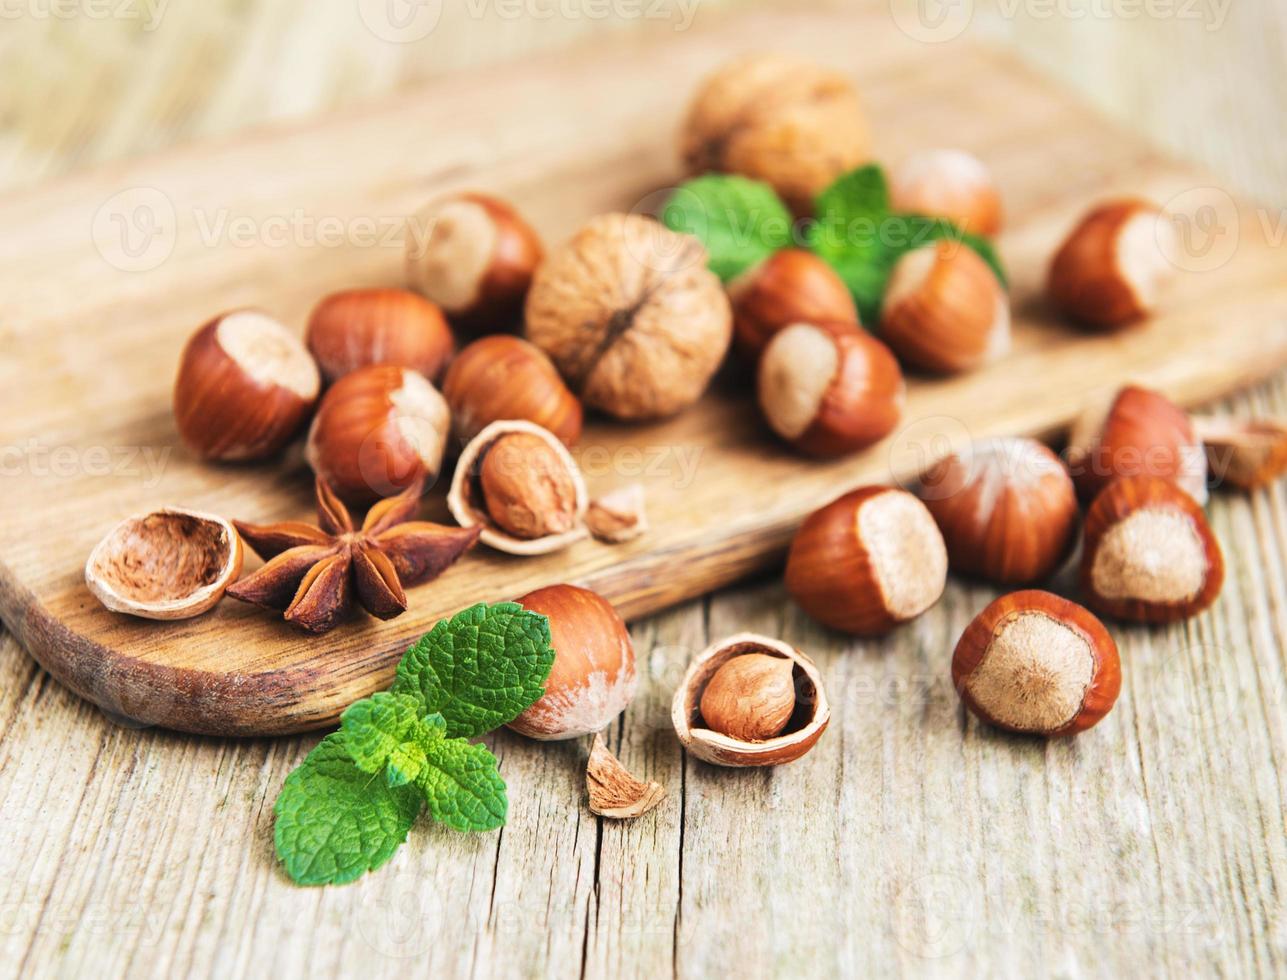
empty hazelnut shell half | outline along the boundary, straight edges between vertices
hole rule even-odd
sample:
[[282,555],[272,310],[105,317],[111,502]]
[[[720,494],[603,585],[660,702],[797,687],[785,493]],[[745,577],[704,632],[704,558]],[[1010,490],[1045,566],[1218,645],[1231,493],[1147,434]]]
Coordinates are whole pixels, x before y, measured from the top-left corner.
[[[462,450],[447,498],[449,510],[463,527],[483,526],[480,537],[484,543],[497,550],[516,555],[538,555],[560,550],[588,536],[585,517],[589,502],[585,483],[577,465],[562,442],[549,431],[533,423],[521,420],[502,420],[489,424]],[[489,453],[504,437],[517,435],[540,440],[542,469],[547,463],[564,468],[561,481],[571,492],[571,498],[560,504],[566,511],[566,528],[536,536],[524,535],[502,525],[489,509],[489,500],[494,507],[497,494],[485,494],[483,476]],[[512,509],[517,513],[528,505],[517,498],[530,492],[533,503],[548,499],[546,474],[524,467],[521,458],[507,462],[503,492],[515,498]],[[547,515],[533,514],[534,519],[548,526]],[[525,490],[523,484],[530,475],[531,481]]]
[[[751,633],[741,633],[716,642],[697,656],[687,669],[672,702],[672,721],[679,739],[687,751],[706,762],[727,767],[768,766],[794,761],[809,751],[825,731],[830,717],[830,707],[823,689],[821,675],[813,661],[793,647],[779,640]],[[780,734],[763,740],[744,741],[710,729],[701,715],[701,700],[710,681],[730,660],[749,654],[763,654],[792,660],[796,695],[795,710]]]
[[208,611],[221,599],[227,586],[240,574],[243,558],[242,542],[230,522],[214,515],[175,508],[165,508],[121,521],[93,549],[85,567],[86,584],[94,595],[107,609],[153,620],[176,620],[194,617]]

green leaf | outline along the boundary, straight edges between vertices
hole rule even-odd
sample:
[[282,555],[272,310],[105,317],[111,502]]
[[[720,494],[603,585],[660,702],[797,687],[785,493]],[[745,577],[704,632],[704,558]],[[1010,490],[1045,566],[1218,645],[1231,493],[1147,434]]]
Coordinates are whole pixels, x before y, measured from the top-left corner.
[[494,756],[484,747],[446,736],[447,724],[439,713],[419,718],[420,702],[415,696],[381,693],[352,705],[340,719],[348,748],[357,767],[367,773],[377,774],[383,771],[390,787],[412,783],[424,796],[434,817],[453,829],[464,831],[493,829],[504,824],[509,804]]
[[392,788],[358,768],[346,749],[344,733],[336,732],[324,738],[286,780],[276,802],[274,836],[277,854],[291,879],[302,886],[347,883],[384,864],[404,841],[423,805],[420,791],[412,787]]
[[391,693],[419,698],[421,715],[440,714],[445,722],[447,738],[474,738],[511,721],[542,696],[554,659],[547,618],[511,602],[491,605],[478,604],[437,625],[409,649],[399,665]]
[[670,229],[696,236],[709,251],[709,267],[722,281],[728,281],[774,253],[793,244],[793,218],[789,210],[769,185],[740,176],[711,174],[694,179],[678,187],[662,209],[661,220]]

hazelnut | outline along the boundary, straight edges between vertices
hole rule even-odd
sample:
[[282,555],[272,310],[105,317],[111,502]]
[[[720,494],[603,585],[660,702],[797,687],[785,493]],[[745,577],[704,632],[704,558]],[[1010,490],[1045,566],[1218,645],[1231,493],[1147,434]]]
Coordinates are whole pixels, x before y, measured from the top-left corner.
[[306,456],[316,475],[328,483],[340,497],[354,504],[392,495],[422,479],[429,485],[436,479],[443,459],[450,415],[445,401],[432,384],[416,371],[391,365],[373,365],[342,376],[324,396],[307,438]]
[[527,338],[548,354],[584,404],[623,419],[647,419],[668,416],[690,405],[701,396],[726,353],[731,337],[731,310],[719,281],[706,267],[707,251],[695,237],[674,233],[653,220],[636,215],[612,214],[594,219],[538,269],[527,302]]
[[966,453],[953,453],[931,466],[919,479],[917,491],[942,532],[952,570],[1002,584],[1031,583],[1051,577],[1071,551],[1079,520],[1078,503],[1073,483],[1060,459],[1046,446],[1027,438],[1003,438],[976,443]]
[[1279,419],[1250,419],[1202,418],[1194,421],[1195,430],[1204,447],[1209,469],[1218,484],[1228,484],[1243,490],[1257,489],[1273,481],[1287,471],[1287,422]]
[[1098,205],[1077,224],[1056,253],[1050,268],[1047,288],[1050,299],[1062,312],[1091,328],[1115,330],[1145,318],[1155,308],[1160,290],[1174,269],[1166,255],[1174,250],[1175,230],[1155,205],[1141,200],[1117,200]]
[[221,517],[177,508],[167,508],[127,519],[116,525],[93,549],[85,567],[85,580],[92,593],[107,609],[153,620],[176,620],[194,617],[211,609],[241,572],[243,557],[242,541],[231,524]]
[[1000,232],[1002,220],[1000,195],[988,169],[977,157],[958,149],[939,149],[916,153],[904,160],[890,175],[891,206],[895,211],[946,219],[966,232],[991,237]]
[[467,327],[497,330],[517,323],[535,270],[544,255],[539,237],[511,206],[496,198],[476,193],[452,194],[435,201],[411,220],[407,237],[407,273],[410,286],[438,305],[453,320]]
[[827,321],[859,323],[858,313],[849,289],[829,264],[811,253],[800,249],[787,249],[778,252],[749,269],[730,283],[728,289],[733,311],[735,343],[742,354],[751,360],[757,359],[770,339],[779,331],[794,323]]
[[1162,394],[1136,385],[1129,385],[1105,397],[1094,397],[1072,425],[1066,455],[1067,464],[1083,501],[1090,501],[1117,477],[1149,475],[1174,480],[1200,504],[1207,501],[1207,467],[1205,454],[1187,414]]
[[794,663],[790,658],[760,653],[752,653],[732,658],[724,663],[709,680],[699,701],[701,716],[709,728],[740,741],[761,741],[778,735],[785,728],[795,709]]
[[758,400],[764,416],[772,430],[803,452],[818,456],[838,456],[867,447],[890,433],[897,424],[905,398],[905,384],[896,359],[883,344],[852,324],[824,322],[793,324],[775,335],[763,352],[758,369]]
[[863,107],[854,86],[845,75],[801,58],[776,54],[744,56],[728,63],[704,82],[689,110],[681,136],[682,155],[691,173],[718,171],[736,173],[769,183],[798,214],[810,213],[816,196],[842,175],[870,160],[870,137]]
[[1224,575],[1223,554],[1199,504],[1171,481],[1155,477],[1124,477],[1111,483],[1096,499],[1086,515],[1081,570],[1082,594],[1093,610],[1112,618],[1152,623],[1168,623],[1195,616],[1213,604],[1221,589]]
[[973,369],[1003,356],[1010,349],[1010,313],[1008,297],[990,267],[973,249],[955,241],[939,240],[914,249],[898,259],[889,278],[881,310],[880,335],[903,361],[917,368],[935,373],[953,373]]
[[593,591],[565,584],[539,589],[517,600],[520,606],[548,617],[555,658],[543,696],[507,726],[523,735],[542,740],[568,739],[599,731],[619,715],[633,698],[637,687],[635,656],[627,628],[611,604]]
[[174,416],[180,436],[191,450],[206,459],[243,461],[266,458],[282,450],[308,418],[321,388],[318,368],[302,343],[284,326],[266,314],[248,309],[217,316],[194,334],[183,351],[173,397]]
[[465,347],[453,361],[443,381],[443,393],[451,409],[453,431],[462,444],[470,441],[486,426],[498,420],[516,419],[529,421],[550,431],[567,445],[574,445],[580,437],[583,418],[582,405],[568,389],[551,361],[541,350],[523,339],[508,335],[495,335],[479,339]]
[[954,686],[971,712],[987,723],[1009,731],[1046,736],[1072,735],[1093,726],[1109,712],[1117,699],[1121,684],[1120,660],[1115,643],[1103,624],[1084,608],[1047,592],[1032,590],[1009,594],[994,601],[968,626],[955,649],[951,669]]
[[817,666],[806,655],[780,640],[744,632],[716,642],[699,654],[688,668],[672,700],[672,721],[682,745],[689,753],[709,763],[730,767],[767,766],[795,761],[813,748],[829,723],[830,710]]
[[482,526],[481,541],[495,549],[516,555],[536,555],[561,549],[588,536],[585,519],[589,499],[581,472],[563,444],[548,431],[522,420],[503,420],[487,426],[464,449],[457,464],[446,503],[462,527]]
[[945,589],[948,560],[943,538],[927,507],[912,494],[894,488],[873,486],[852,491],[808,516],[791,544],[786,567],[786,588],[808,615],[833,628],[858,635],[878,635],[919,615],[936,603]]
[[359,368],[377,364],[389,364],[408,368],[433,379],[439,375],[452,353],[455,344],[450,330],[438,307],[414,293],[399,289],[355,289],[332,294],[321,301],[311,314],[306,341],[327,382],[331,383]]

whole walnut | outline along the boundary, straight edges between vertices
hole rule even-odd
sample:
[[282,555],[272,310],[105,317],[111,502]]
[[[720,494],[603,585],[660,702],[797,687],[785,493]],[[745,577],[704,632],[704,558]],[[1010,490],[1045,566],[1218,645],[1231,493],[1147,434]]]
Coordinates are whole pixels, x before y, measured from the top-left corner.
[[650,419],[674,414],[700,398],[730,345],[732,326],[731,306],[717,277],[707,269],[707,251],[696,238],[670,231],[656,221],[638,215],[610,214],[594,219],[538,268],[526,302],[527,339],[543,349],[585,404],[623,419]]
[[768,182],[797,213],[811,213],[815,197],[837,178],[870,160],[870,139],[865,113],[855,88],[843,74],[802,59],[781,55],[752,55],[733,60],[705,81],[691,106],[682,133],[682,152],[688,168],[696,174],[711,171],[731,172]]

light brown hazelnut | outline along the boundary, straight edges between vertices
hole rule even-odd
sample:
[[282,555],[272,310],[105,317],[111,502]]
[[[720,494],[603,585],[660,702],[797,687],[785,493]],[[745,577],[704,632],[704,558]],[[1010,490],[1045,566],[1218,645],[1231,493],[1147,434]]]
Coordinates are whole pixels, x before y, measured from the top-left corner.
[[728,290],[733,309],[736,345],[743,356],[752,361],[756,360],[772,337],[787,326],[802,322],[841,322],[859,324],[858,312],[849,289],[828,263],[809,252],[799,249],[785,249],[760,262],[729,283]]
[[1011,333],[1009,298],[990,267],[974,250],[959,242],[940,240],[912,250],[898,260],[889,278],[881,310],[880,335],[903,361],[919,369],[937,373],[953,373],[973,369],[1003,356],[1010,348]]
[[321,301],[311,314],[306,341],[327,382],[331,383],[359,368],[377,364],[390,364],[415,370],[432,380],[439,375],[453,353],[454,341],[450,329],[437,306],[416,294],[400,289],[354,289],[332,294]]
[[206,459],[233,461],[262,459],[281,451],[304,424],[316,401],[322,383],[315,362],[298,338],[278,321],[256,310],[241,310],[219,316],[198,330],[184,348],[173,395],[174,418],[181,438],[191,450]]
[[913,154],[892,170],[890,177],[891,205],[896,212],[917,214],[947,220],[966,232],[991,237],[1000,232],[1002,221],[1000,194],[988,169],[977,157],[958,149],[936,149]]
[[324,395],[308,436],[306,456],[316,475],[326,481],[342,499],[356,504],[390,496],[421,480],[430,485],[437,477],[442,463],[449,427],[449,412],[444,398],[420,372],[391,365],[376,365],[359,369],[340,378]]
[[441,307],[451,319],[468,329],[499,331],[517,323],[532,277],[544,254],[540,239],[526,221],[509,205],[495,197],[474,193],[452,194],[433,202],[409,222],[407,238],[407,273],[410,286]]
[[527,302],[527,338],[549,355],[583,403],[623,419],[649,419],[672,415],[701,397],[729,347],[732,326],[729,302],[717,278],[706,268],[707,252],[696,238],[670,231],[656,221],[636,215],[612,214],[594,219],[538,268]]
[[837,179],[870,159],[870,138],[865,112],[853,84],[845,75],[805,59],[781,54],[744,55],[724,66],[704,82],[692,104],[683,127],[681,143],[683,157],[691,173],[716,171],[736,173],[769,183],[798,214],[810,213],[816,196]]
[[550,431],[568,446],[577,443],[582,430],[583,412],[580,401],[569,391],[552,362],[541,350],[523,339],[509,335],[492,335],[475,341],[464,348],[453,361],[443,381],[443,393],[451,409],[453,432],[462,444],[469,442],[485,427],[495,421],[515,419],[529,421]]
[[560,550],[588,536],[585,518],[589,500],[583,476],[565,446],[549,431],[522,420],[503,420],[487,426],[462,450],[447,498],[448,508],[462,527],[482,526],[480,538],[486,545],[509,554],[534,555]]
[[761,741],[778,735],[785,728],[795,709],[796,702],[793,676],[794,662],[788,658],[762,653],[752,653],[730,659],[713,674],[702,694],[699,703],[702,718],[710,729],[742,741]]

